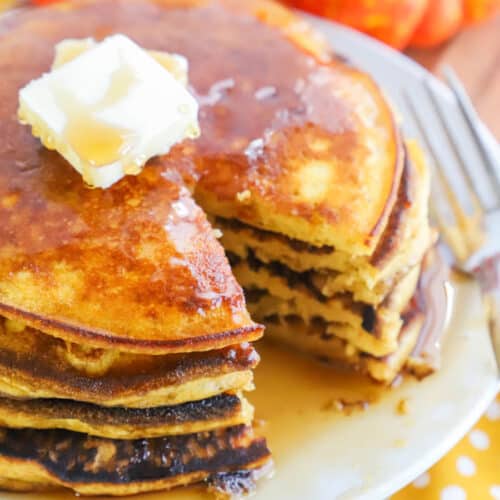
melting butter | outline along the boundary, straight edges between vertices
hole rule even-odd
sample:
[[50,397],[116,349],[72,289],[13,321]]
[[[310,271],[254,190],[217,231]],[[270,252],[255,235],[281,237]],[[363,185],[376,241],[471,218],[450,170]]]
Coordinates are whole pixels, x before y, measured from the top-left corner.
[[120,127],[111,126],[98,118],[98,112],[126,97],[135,83],[135,75],[127,65],[119,67],[112,75],[110,85],[103,99],[91,106],[85,105],[64,88],[54,88],[54,95],[59,108],[68,116],[73,117],[67,123],[63,133],[63,138],[74,150],[78,155],[91,165],[99,167],[118,161],[121,157],[126,155],[127,142],[131,132]]
[[20,91],[19,117],[22,122],[31,125],[33,134],[48,148],[57,150],[83,177],[90,186],[106,188],[128,174],[138,174],[148,159],[155,155],[166,154],[173,145],[187,138],[196,138],[199,134],[197,101],[186,91],[187,77],[187,60],[181,56],[155,52],[149,54],[123,35],[115,35],[98,44],[91,39],[77,40],[65,40],[58,45],[52,71],[29,84]]

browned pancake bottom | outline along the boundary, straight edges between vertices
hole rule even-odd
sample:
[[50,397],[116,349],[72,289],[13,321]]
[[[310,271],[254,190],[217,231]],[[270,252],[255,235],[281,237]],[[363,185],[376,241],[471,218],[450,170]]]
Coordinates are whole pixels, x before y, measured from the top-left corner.
[[0,426],[12,428],[64,429],[96,436],[119,439],[151,438],[170,435],[180,435],[216,429],[250,422],[253,414],[252,408],[246,400],[235,394],[224,393],[210,398],[176,405],[147,408],[104,407],[75,401],[55,399],[43,399],[23,400],[0,397]]
[[250,427],[236,426],[216,431],[151,439],[127,440],[118,440],[90,437],[84,434],[58,430],[47,431],[2,429],[0,433],[0,476],[6,479],[20,480],[52,486],[68,487],[87,494],[111,494],[115,495],[130,494],[164,488],[204,480],[217,473],[229,472],[261,466],[269,460],[269,452],[263,439],[255,438]]

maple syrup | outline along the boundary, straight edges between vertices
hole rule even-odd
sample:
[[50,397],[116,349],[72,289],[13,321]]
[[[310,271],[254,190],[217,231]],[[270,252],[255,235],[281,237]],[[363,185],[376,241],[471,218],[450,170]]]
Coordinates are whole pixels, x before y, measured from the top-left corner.
[[84,178],[88,166],[104,166],[119,160],[127,154],[130,147],[130,132],[114,125],[106,123],[99,117],[99,113],[113,106],[128,95],[136,82],[136,76],[130,67],[122,64],[112,75],[108,89],[102,99],[91,105],[80,101],[69,92],[62,88],[55,88],[53,94],[59,106],[67,117],[67,124],[64,133],[64,141],[68,143],[83,161],[82,165]]

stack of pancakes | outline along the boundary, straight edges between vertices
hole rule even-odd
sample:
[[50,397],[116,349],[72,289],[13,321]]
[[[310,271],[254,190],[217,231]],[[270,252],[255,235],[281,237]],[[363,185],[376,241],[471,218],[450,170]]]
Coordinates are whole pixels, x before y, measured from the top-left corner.
[[[218,474],[241,473],[262,467],[270,457],[263,439],[254,437],[251,425],[254,411],[242,393],[252,387],[253,370],[260,358],[249,342],[262,336],[262,327],[250,321],[241,289],[232,276],[226,257],[205,217],[175,174],[151,168],[147,175],[129,179],[110,193],[87,189],[56,154],[39,149],[24,130],[10,136],[16,146],[1,162],[2,213],[0,275],[1,306],[0,372],[0,485],[14,489],[30,489],[59,485],[87,494],[129,494],[218,478]],[[18,171],[15,158],[24,157],[34,151],[41,162],[35,168]]]
[[[373,233],[380,233],[364,246],[368,240],[357,239],[358,249],[352,244],[346,249],[336,237],[338,220],[330,220],[330,233],[317,240],[314,220],[304,232],[288,231],[284,225],[281,230],[269,223],[253,224],[232,218],[217,217],[216,223],[223,233],[222,242],[228,253],[234,274],[246,290],[250,310],[254,318],[265,323],[268,336],[324,359],[339,361],[360,369],[378,381],[391,382],[404,366],[415,348],[425,318],[418,299],[418,287],[423,258],[434,238],[426,219],[429,188],[427,172],[415,145],[411,145],[413,157],[404,149],[401,153],[404,158],[403,172],[398,183],[398,193],[388,212],[388,216]],[[352,227],[345,226],[339,234],[351,237],[358,227],[351,221]]]
[[[415,346],[423,318],[416,296],[423,256],[433,241],[427,218],[428,174],[415,145],[405,146],[390,108],[372,79],[332,53],[320,37],[288,11],[267,0],[90,0],[19,12],[0,22],[0,131],[3,139],[0,149],[0,393],[0,485],[14,490],[63,485],[87,494],[128,494],[209,479],[249,478],[270,459],[264,440],[252,436],[252,409],[242,394],[252,386],[252,370],[259,359],[250,342],[262,336],[262,327],[250,321],[244,297],[200,205],[222,232],[222,241],[255,319],[266,323],[268,336],[327,359],[340,360],[363,370],[378,380],[391,381],[405,364]],[[138,177],[128,177],[105,191],[87,189],[78,174],[56,153],[43,149],[27,128],[17,123],[18,90],[51,67],[55,46],[61,39],[93,37],[98,40],[113,33],[124,33],[146,49],[182,54],[189,60],[191,88],[199,100],[202,137],[175,147],[168,156],[152,160]]]
[[[75,26],[86,35],[96,35],[101,3],[90,4],[87,17],[63,9],[27,10],[3,21],[0,49],[3,82],[0,88],[0,130],[3,137],[0,170],[0,486],[20,490],[65,486],[84,494],[130,494],[208,480],[222,487],[249,487],[253,478],[271,459],[263,438],[255,436],[252,428],[253,410],[243,392],[253,388],[253,370],[260,359],[250,343],[262,336],[263,327],[253,322],[247,312],[243,292],[233,276],[226,257],[203,211],[196,205],[179,172],[157,159],[139,177],[128,177],[109,190],[90,190],[57,153],[46,150],[16,118],[18,89],[51,67],[55,41],[75,35]],[[105,8],[115,9],[112,1]]]
[[[270,457],[263,439],[255,438],[251,427],[253,409],[242,393],[252,387],[252,371],[260,358],[249,342],[261,336],[263,327],[250,321],[241,289],[233,278],[224,253],[206,219],[174,173],[152,169],[140,179],[132,178],[109,194],[86,188],[56,154],[34,149],[32,140],[22,132],[12,138],[17,147],[2,162],[2,258],[0,262],[1,315],[0,357],[0,485],[14,489],[29,489],[60,485],[85,494],[129,494],[217,478],[219,474],[250,472],[264,465]],[[44,157],[36,168],[16,172],[16,158],[32,150]]]
[[[428,219],[429,175],[417,144],[404,142],[392,110],[371,78],[331,52],[310,28],[284,9],[263,1],[241,3],[225,0],[226,11],[214,4],[199,9],[213,29],[203,35],[204,44],[214,55],[188,39],[196,17],[179,8],[171,18],[188,28],[182,33],[166,19],[163,46],[183,50],[193,63],[191,76],[202,105],[202,138],[181,150],[177,158],[195,169],[194,196],[223,234],[222,241],[237,279],[244,288],[252,317],[266,325],[266,335],[320,357],[353,365],[380,381],[391,382],[412,353],[424,320],[417,291],[423,258],[433,241]],[[197,71],[199,57],[206,57],[205,64]]]

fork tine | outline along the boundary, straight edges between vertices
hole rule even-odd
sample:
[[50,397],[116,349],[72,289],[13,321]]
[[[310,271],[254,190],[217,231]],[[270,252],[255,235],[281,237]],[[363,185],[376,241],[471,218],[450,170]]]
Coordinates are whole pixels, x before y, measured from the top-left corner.
[[457,141],[455,135],[452,131],[448,121],[445,117],[434,91],[429,80],[425,78],[424,83],[424,87],[434,110],[435,114],[437,115],[442,127],[445,132],[454,155],[462,173],[475,208],[481,206],[483,210],[487,210],[487,204],[483,200],[480,192],[473,180],[472,175],[464,160],[464,156],[459,145],[459,141]]
[[456,98],[460,109],[477,146],[478,150],[487,169],[497,197],[497,201],[500,200],[500,165],[492,157],[490,149],[486,145],[484,137],[478,125],[480,122],[479,118],[461,82],[451,67],[447,65],[443,67],[443,73],[449,86]]
[[[412,99],[405,92],[404,97],[415,123],[424,142],[425,146],[431,157],[434,169],[438,176],[440,184],[444,190],[450,208],[451,208],[455,221],[454,225],[448,224],[439,210],[435,207],[435,220],[447,242],[459,260],[464,261],[478,249],[484,241],[484,234],[480,228],[483,217],[483,213],[479,204],[472,198],[473,206],[473,213],[469,216],[465,213],[461,206],[460,202],[448,180],[444,170],[443,163],[440,159],[436,148]],[[473,190],[470,194],[474,194]]]
[[439,158],[434,142],[431,138],[417,109],[413,101],[406,92],[404,97],[412,116],[414,122],[417,126],[418,130],[426,148],[431,157],[432,163],[442,186],[448,191],[446,188],[449,184],[446,175],[441,167],[442,163]]
[[[438,166],[440,162],[438,160],[437,149],[435,148],[432,140],[428,134],[427,130],[417,110],[413,101],[405,91],[404,97],[406,104],[407,104],[413,118],[414,123],[416,124],[419,132],[425,143],[425,145],[433,160],[434,166]],[[443,174],[439,171],[440,176]]]

